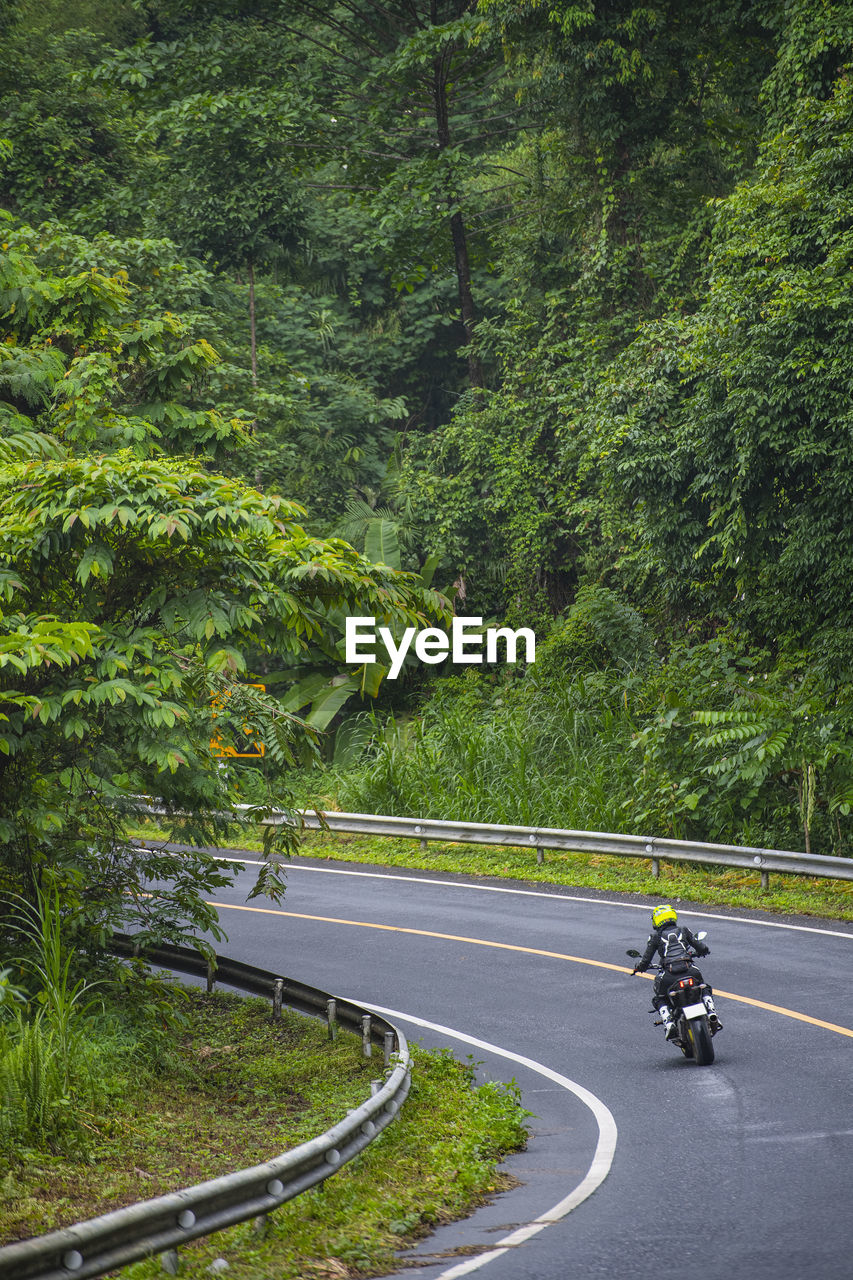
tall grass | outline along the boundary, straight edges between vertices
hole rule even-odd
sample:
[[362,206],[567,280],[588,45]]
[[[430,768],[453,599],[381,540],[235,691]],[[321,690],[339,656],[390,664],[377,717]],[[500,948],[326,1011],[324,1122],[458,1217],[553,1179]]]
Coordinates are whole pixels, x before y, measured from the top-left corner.
[[[376,735],[366,757],[356,768],[332,774],[325,788],[343,809],[424,817],[629,833],[793,849],[803,846],[803,777],[815,778],[821,792],[809,815],[814,851],[847,853],[853,845],[853,731],[847,691],[791,671],[782,660],[774,667],[761,656],[731,654],[722,641],[672,650],[667,659],[635,671],[625,666],[578,672],[545,663],[515,680],[473,673],[440,681],[420,716],[390,723]],[[783,761],[770,754],[773,741],[792,742]]]
[[339,776],[337,798],[344,809],[474,821],[619,831],[626,829],[625,803],[634,785],[631,739],[637,729],[623,687],[618,696],[602,677],[581,677],[519,693],[509,685],[502,695],[463,678],[452,682],[425,709],[421,719],[400,723],[391,722],[362,766]]
[[4,926],[19,942],[22,949],[15,966],[30,999],[4,1002],[0,1024],[0,1151],[8,1156],[23,1149],[78,1148],[85,1136],[85,1116],[91,1109],[99,1092],[97,1062],[103,1046],[92,1034],[93,1011],[98,1002],[91,997],[96,984],[72,976],[74,953],[65,943],[60,899],[56,890],[40,891],[35,905],[17,897],[10,905],[13,913]]

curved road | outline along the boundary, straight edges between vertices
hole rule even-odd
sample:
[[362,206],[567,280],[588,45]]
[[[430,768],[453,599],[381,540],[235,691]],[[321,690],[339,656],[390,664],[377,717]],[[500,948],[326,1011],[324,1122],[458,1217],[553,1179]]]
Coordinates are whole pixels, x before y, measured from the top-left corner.
[[[255,871],[250,865],[232,890],[218,898],[221,920],[229,935],[226,953],[393,1013],[411,1039],[452,1046],[459,1057],[472,1053],[486,1077],[519,1080],[525,1107],[535,1113],[528,1150],[510,1158],[505,1167],[521,1184],[466,1221],[442,1228],[404,1258],[400,1273],[432,1280],[475,1274],[490,1280],[657,1279],[671,1272],[703,1279],[848,1280],[853,1274],[853,999],[853,926],[813,920],[781,928],[779,918],[683,910],[691,929],[707,928],[712,955],[701,967],[715,988],[724,1030],[715,1038],[715,1065],[699,1069],[664,1042],[660,1028],[651,1027],[649,982],[628,976],[627,946],[641,946],[649,931],[649,908],[633,902],[577,896],[569,889],[466,880],[462,877],[300,860],[289,866],[287,899],[278,907],[245,902]],[[578,1205],[564,1203],[587,1177],[602,1184]],[[559,1220],[533,1233],[522,1228],[557,1206]]]

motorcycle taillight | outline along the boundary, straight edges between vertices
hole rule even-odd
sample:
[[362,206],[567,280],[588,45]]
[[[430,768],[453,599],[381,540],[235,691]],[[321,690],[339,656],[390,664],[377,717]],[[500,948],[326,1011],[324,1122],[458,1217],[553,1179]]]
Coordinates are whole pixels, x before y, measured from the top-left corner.
[[695,984],[693,977],[679,980],[679,987],[682,988],[689,987]]

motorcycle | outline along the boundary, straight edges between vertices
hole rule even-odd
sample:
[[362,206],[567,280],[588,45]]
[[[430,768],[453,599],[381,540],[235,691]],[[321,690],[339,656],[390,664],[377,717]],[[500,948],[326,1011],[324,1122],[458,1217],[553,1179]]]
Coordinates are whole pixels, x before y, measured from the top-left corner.
[[[685,971],[671,986],[660,1008],[649,1011],[660,1014],[653,1025],[666,1025],[665,1011],[669,1012],[669,1020],[674,1026],[674,1033],[668,1037],[682,1052],[686,1058],[693,1059],[697,1065],[710,1065],[714,1060],[713,1036],[722,1028],[716,1012],[710,987],[704,981],[701,973],[692,962],[697,953],[690,948],[688,952],[689,957]],[[630,948],[626,954],[633,959],[640,958],[641,952]],[[704,931],[696,935],[701,942],[707,935]],[[662,972],[662,967],[658,966],[657,973]]]

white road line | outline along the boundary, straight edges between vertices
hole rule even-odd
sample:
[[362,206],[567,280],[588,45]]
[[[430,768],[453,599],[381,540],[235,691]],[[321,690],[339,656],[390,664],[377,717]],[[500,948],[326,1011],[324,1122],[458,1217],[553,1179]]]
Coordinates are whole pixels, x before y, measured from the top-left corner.
[[559,1221],[591,1195],[607,1177],[613,1162],[617,1138],[617,1130],[614,1118],[604,1102],[576,1082],[536,1061],[454,1029],[401,1012],[376,1005],[369,1006],[384,1016],[423,1027],[524,1066],[572,1093],[592,1111],[598,1125],[599,1137],[590,1167],[582,1181],[564,1198],[533,1221],[515,1230],[482,1253],[442,1272],[436,1280],[453,1280],[470,1274],[528,1240],[550,1225]]
[[[426,884],[483,892],[545,898],[564,903],[582,903],[612,906],[648,912],[649,905],[568,894],[552,893],[508,887],[472,884],[468,882],[441,880],[430,877],[409,876],[335,868],[311,867],[289,862],[285,870],[332,875],[338,875]],[[720,914],[709,911],[693,911],[678,907],[679,914],[695,918],[721,920],[729,923],[744,924],[837,937],[853,941],[853,933],[823,928]],[[240,858],[236,853],[232,858],[220,857],[224,861],[238,861],[248,865],[262,866],[267,864],[262,860]]]

